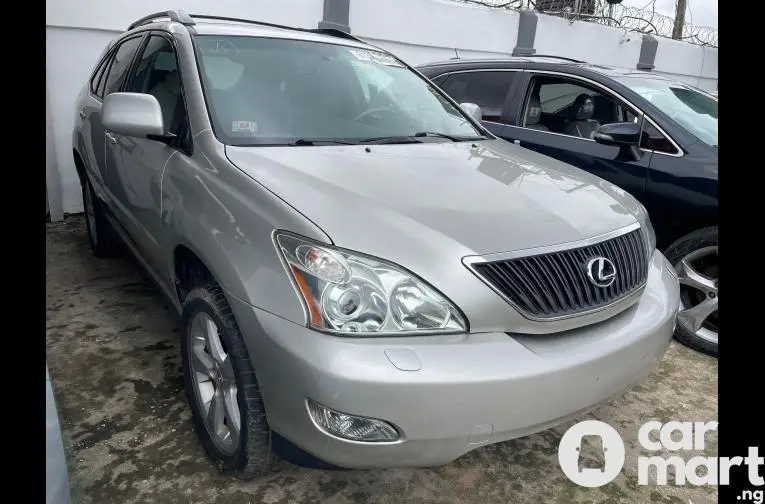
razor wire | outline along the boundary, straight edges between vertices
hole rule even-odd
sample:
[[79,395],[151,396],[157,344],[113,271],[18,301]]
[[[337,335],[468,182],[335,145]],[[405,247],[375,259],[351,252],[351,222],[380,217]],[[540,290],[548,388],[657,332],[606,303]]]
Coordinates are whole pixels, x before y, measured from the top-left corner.
[[[525,9],[565,18],[571,21],[593,22],[626,30],[668,38],[673,38],[674,18],[647,8],[630,7],[619,4],[610,4],[604,0],[450,0],[456,2],[479,5],[493,8],[518,10]],[[684,23],[681,40],[703,46],[718,47],[718,30],[712,27],[702,26]]]

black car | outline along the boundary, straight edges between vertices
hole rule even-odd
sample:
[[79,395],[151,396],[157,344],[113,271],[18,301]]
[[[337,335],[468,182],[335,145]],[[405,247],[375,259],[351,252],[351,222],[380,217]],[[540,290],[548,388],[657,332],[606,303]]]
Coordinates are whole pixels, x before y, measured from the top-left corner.
[[[691,347],[716,355],[718,339],[718,98],[695,87],[648,72],[614,68],[550,56],[525,56],[491,60],[456,59],[419,66],[419,70],[460,104],[478,104],[483,124],[497,136],[576,166],[611,182],[637,197],[647,209],[655,227],[659,247],[676,268],[682,283],[682,305],[678,320],[677,338]],[[477,107],[465,105],[464,109],[478,111]]]

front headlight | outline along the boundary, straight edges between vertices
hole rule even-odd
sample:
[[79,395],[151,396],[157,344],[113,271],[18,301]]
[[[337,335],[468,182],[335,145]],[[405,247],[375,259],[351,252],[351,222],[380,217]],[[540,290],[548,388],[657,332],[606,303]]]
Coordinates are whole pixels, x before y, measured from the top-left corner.
[[656,248],[656,236],[647,209],[642,204],[638,202],[640,213],[638,217],[643,231],[645,241],[647,248],[647,256],[650,262],[650,260]]
[[446,298],[413,274],[394,264],[360,254],[335,248],[284,232],[276,232],[275,237],[276,247],[306,307],[309,327],[322,331],[347,334],[368,333],[379,335],[390,333],[398,335],[403,333],[422,334],[467,332],[467,324],[457,308]]

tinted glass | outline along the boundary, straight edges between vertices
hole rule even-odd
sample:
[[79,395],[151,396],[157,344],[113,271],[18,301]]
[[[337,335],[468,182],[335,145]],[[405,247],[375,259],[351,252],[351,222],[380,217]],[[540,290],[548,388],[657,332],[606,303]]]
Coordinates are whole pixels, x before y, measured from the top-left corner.
[[480,106],[485,120],[499,122],[503,106],[516,72],[494,71],[482,71],[480,72],[465,72],[452,74],[443,88],[457,103],[474,103]]
[[99,87],[102,91],[103,86],[99,85],[103,75],[108,67],[111,59],[111,54],[102,60],[99,66],[94,74],[90,84],[91,90],[93,93],[102,98],[102,96],[99,92]]
[[599,87],[570,78],[569,77],[535,77],[532,82],[530,95],[522,116],[526,119],[524,126],[529,126],[528,121],[529,117],[528,110],[529,103],[539,103],[541,113],[531,126],[535,129],[541,129],[550,132],[591,139],[594,132],[601,125],[635,120],[634,114],[620,101]]
[[177,134],[183,122],[185,112],[181,89],[181,81],[174,49],[170,41],[164,37],[156,35],[152,35],[137,63],[135,71],[131,80],[125,88],[127,92],[145,93],[150,94],[156,98],[162,108],[165,130],[171,133]]
[[474,138],[480,135],[459,109],[450,103],[429,82],[407,68],[395,58],[387,53],[338,45],[295,40],[248,37],[196,36],[195,43],[201,67],[204,89],[217,135],[224,142],[236,145],[290,144],[298,139],[346,141],[351,142],[380,137],[408,137],[420,132],[437,132],[459,137]]
[[142,37],[137,37],[128,40],[122,43],[117,50],[105,82],[103,96],[118,91],[124,79],[134,54],[140,43]]
[[673,145],[661,132],[646,119],[643,124],[642,137],[640,146],[647,149],[668,153],[677,153],[677,149]]

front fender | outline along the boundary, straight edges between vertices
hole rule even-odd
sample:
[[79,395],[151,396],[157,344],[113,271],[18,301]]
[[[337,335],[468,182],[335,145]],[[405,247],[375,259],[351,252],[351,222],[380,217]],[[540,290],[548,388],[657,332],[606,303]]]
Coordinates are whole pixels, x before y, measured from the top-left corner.
[[180,245],[188,247],[203,262],[227,295],[296,323],[305,324],[306,318],[302,303],[285,271],[271,239],[273,229],[288,229],[324,242],[329,242],[329,238],[316,226],[288,205],[233,166],[218,152],[208,152],[205,157],[198,148],[194,157],[173,156],[162,175],[162,249],[167,251],[167,277],[171,285],[175,285],[175,250]]

